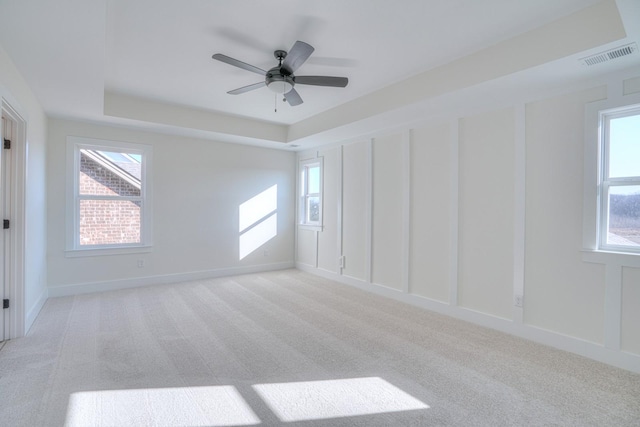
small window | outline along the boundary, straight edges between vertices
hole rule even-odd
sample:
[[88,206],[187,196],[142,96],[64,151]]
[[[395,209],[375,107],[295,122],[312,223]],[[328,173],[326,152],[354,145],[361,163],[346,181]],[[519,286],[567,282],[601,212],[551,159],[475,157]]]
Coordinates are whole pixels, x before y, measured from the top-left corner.
[[302,161],[300,167],[300,224],[314,226],[322,226],[322,158]]
[[601,130],[599,185],[599,221],[598,245],[601,250],[624,252],[640,253],[640,104],[628,107],[600,112],[600,132]]
[[70,158],[69,173],[72,175],[68,181],[70,187],[68,205],[72,224],[68,225],[68,249],[73,250],[132,248],[150,246],[150,212],[148,180],[150,157],[150,146],[70,137],[68,150]]

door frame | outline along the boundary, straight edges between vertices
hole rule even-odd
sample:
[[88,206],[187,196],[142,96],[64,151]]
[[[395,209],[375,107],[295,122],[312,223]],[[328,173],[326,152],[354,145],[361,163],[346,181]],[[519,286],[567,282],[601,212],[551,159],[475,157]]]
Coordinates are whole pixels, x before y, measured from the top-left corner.
[[26,122],[20,113],[3,96],[1,106],[2,116],[12,123],[13,130],[12,135],[11,150],[3,150],[0,156],[9,155],[11,164],[10,201],[10,210],[9,214],[11,223],[9,231],[11,233],[9,250],[8,259],[10,272],[7,283],[5,283],[5,298],[10,299],[10,309],[3,309],[4,323],[4,340],[20,337],[25,335],[25,220],[25,190],[27,169],[26,164],[27,155]]

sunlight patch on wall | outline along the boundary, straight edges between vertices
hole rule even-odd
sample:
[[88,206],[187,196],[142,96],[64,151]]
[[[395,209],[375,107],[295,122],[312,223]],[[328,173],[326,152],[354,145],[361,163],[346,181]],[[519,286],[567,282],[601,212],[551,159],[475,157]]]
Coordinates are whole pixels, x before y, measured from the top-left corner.
[[256,226],[252,228],[240,236],[239,247],[239,259],[242,259],[260,247],[265,243],[277,235],[277,213],[275,213]]
[[246,229],[277,209],[277,185],[274,185],[266,190],[243,203],[239,207],[239,232],[242,232]]
[[233,386],[208,386],[202,387],[114,390],[79,392],[71,394],[68,406],[66,427],[97,425],[139,425],[240,426],[261,424],[260,420]]
[[246,201],[239,206],[239,259],[241,260],[277,235],[277,185],[275,185]]
[[318,381],[283,383],[261,384],[252,386],[255,390],[282,422],[289,422],[324,419],[404,411],[429,409],[429,406],[377,376],[368,378],[360,378]]

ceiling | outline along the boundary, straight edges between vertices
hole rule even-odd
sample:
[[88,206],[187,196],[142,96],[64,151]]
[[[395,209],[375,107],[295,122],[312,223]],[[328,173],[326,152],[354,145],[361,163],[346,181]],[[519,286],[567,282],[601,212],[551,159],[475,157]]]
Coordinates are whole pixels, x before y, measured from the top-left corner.
[[[590,0],[547,0],[525,1],[501,0],[333,0],[313,1],[291,0],[69,0],[53,2],[46,0],[0,0],[0,44],[8,53],[49,116],[125,125],[234,142],[248,142],[272,146],[302,142],[317,135],[402,111],[421,104],[410,92],[420,84],[420,100],[442,95],[441,91],[424,89],[437,69],[446,74],[446,66],[474,60],[466,69],[468,74],[487,63],[492,48],[502,45],[505,72],[488,73],[483,79],[449,87],[450,92],[514,75],[539,81],[601,73],[640,65],[639,56],[586,72],[575,58],[610,47],[639,40],[640,2],[633,0],[604,1]],[[310,59],[299,68],[295,75],[328,75],[349,77],[346,89],[296,85],[305,103],[293,108],[265,88],[239,95],[226,94],[229,90],[261,81],[261,76],[211,59],[213,53],[222,53],[266,70],[277,64],[272,52],[277,49],[289,50],[297,39],[316,47]],[[585,42],[579,45],[561,32],[557,46],[526,44],[521,35],[553,31],[553,23],[576,16],[574,24],[586,32]],[[592,30],[583,11],[604,4],[620,13],[603,25],[608,33],[588,41]],[[515,52],[509,57],[517,43],[523,43],[536,60],[520,61]],[[341,121],[348,109],[367,110],[374,101],[386,105]],[[403,100],[394,100],[394,95],[404,93]],[[549,56],[537,54],[555,49]],[[522,63],[509,71],[510,63]]]

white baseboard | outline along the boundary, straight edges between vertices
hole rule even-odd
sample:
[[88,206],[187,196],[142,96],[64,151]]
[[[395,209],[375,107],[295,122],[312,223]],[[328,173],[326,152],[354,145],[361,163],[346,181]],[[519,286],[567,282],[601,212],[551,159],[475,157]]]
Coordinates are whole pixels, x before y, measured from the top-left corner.
[[398,290],[362,280],[329,272],[298,263],[296,266],[299,270],[383,296],[445,315],[532,341],[558,349],[569,352],[636,373],[640,373],[640,355],[608,349],[602,345],[552,331],[521,323],[434,300],[417,295],[403,292]]
[[59,297],[98,292],[164,284],[178,283],[182,282],[245,274],[279,270],[294,268],[294,262],[287,262],[237,267],[223,268],[210,270],[155,276],[151,276],[110,281],[93,282],[51,287],[49,289],[49,297]]
[[29,331],[35,320],[42,309],[48,298],[49,294],[47,287],[41,293],[36,302],[27,312],[26,319],[25,317],[24,334],[22,335],[26,335]]

